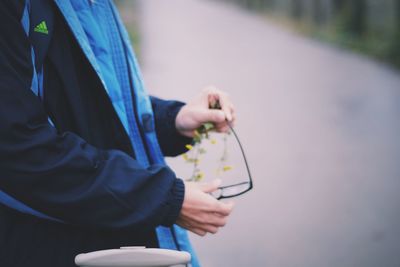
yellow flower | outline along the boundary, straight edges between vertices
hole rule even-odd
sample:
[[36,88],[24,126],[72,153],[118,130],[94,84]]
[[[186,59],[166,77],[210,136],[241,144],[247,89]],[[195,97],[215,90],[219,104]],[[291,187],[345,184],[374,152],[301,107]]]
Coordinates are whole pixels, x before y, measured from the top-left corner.
[[197,175],[195,177],[195,181],[199,181],[200,180],[204,177],[204,173],[202,172],[201,172],[197,173]]
[[182,155],[183,159],[186,161],[190,160],[189,159],[188,155],[186,153]]
[[189,144],[188,143],[185,147],[189,150],[192,150],[193,148],[193,146]]
[[227,171],[232,170],[232,166],[224,166],[223,169],[223,171]]
[[217,143],[216,139],[212,139],[210,140],[211,144],[216,144]]

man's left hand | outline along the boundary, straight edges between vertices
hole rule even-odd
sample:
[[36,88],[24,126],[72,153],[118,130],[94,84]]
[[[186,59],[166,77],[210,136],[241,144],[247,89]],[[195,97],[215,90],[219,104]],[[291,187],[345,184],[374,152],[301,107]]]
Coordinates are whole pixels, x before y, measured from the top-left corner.
[[[235,112],[234,107],[228,95],[224,92],[219,90],[213,86],[209,86],[204,89],[201,94],[181,108],[176,118],[175,125],[179,133],[190,138],[194,136],[194,131],[205,123],[209,122],[213,123],[217,132],[227,132],[229,129],[229,124],[233,125],[235,118]],[[217,103],[219,103],[221,109],[213,109],[209,107]]]

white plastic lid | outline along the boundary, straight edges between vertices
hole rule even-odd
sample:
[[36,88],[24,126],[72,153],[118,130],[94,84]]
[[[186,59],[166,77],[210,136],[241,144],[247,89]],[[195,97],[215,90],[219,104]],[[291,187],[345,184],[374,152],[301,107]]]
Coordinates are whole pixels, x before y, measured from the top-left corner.
[[77,266],[86,267],[167,267],[175,265],[184,264],[188,263],[191,259],[190,253],[171,250],[161,249],[154,249],[150,248],[148,249],[141,247],[123,247],[123,249],[114,249],[97,251],[78,255],[75,258],[75,262]]

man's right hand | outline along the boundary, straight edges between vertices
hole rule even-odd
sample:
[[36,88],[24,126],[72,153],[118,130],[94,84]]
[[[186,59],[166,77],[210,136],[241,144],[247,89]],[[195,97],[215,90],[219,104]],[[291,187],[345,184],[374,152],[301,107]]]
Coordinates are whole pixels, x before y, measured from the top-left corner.
[[209,193],[217,190],[221,183],[220,179],[212,182],[203,184],[191,182],[185,182],[185,196],[180,215],[177,221],[177,224],[184,228],[201,236],[203,236],[208,233],[215,234],[219,228],[225,226],[227,219],[233,208],[234,203],[224,203],[213,198]]

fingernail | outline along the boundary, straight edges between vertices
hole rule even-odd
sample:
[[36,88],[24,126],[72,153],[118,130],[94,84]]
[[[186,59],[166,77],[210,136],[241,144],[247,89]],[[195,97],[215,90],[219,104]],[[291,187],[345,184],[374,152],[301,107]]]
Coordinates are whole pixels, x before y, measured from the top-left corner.
[[230,112],[226,110],[224,110],[224,120],[228,121],[229,123],[232,119],[232,116]]
[[226,115],[223,111],[219,111],[220,116],[219,114],[220,117],[218,119],[219,121],[217,122],[223,122],[225,120],[226,116]]

